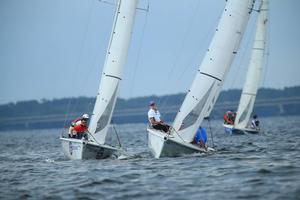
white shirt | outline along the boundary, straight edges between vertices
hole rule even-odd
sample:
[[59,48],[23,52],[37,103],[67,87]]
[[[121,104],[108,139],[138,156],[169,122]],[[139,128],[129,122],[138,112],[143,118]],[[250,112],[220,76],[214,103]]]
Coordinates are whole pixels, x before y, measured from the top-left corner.
[[159,122],[162,120],[160,118],[161,116],[158,110],[155,111],[155,110],[151,108],[148,112],[148,118],[150,122],[151,122],[150,118],[154,118],[155,120],[155,121]]
[[255,128],[259,128],[256,126],[256,119],[253,119],[251,123],[251,127],[257,129]]

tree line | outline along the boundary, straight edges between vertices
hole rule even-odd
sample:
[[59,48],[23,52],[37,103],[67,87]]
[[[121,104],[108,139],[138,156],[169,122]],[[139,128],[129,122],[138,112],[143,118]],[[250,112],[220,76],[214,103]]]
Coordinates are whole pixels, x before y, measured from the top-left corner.
[[[14,103],[9,103],[0,105],[0,118],[22,117],[31,116],[54,115],[62,115],[70,113],[91,113],[95,102],[95,98],[87,97],[78,97],[74,98],[69,98],[55,99],[49,100],[45,99],[39,100],[21,101]],[[177,106],[181,104],[185,96],[185,93],[178,94],[158,96],[153,95],[149,96],[126,99],[118,98],[116,105],[116,110],[129,109],[143,108],[147,108],[150,101],[155,101],[161,106]],[[283,89],[279,89],[261,88],[258,92],[257,100],[262,100],[275,99],[296,97],[300,97],[300,86],[293,87],[287,87]],[[222,91],[218,99],[217,103],[230,102],[238,102],[242,91],[238,89],[232,89],[230,90]]]

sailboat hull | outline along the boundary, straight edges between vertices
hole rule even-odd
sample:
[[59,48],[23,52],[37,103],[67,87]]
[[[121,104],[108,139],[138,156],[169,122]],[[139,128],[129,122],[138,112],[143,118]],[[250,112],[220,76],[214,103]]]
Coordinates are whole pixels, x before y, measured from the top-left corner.
[[256,134],[260,133],[260,129],[246,128],[242,131],[246,131],[244,132],[252,134]]
[[237,135],[244,134],[246,133],[242,130],[234,128],[234,126],[229,124],[223,124],[223,125],[225,132],[226,133],[232,135],[232,134]]
[[241,129],[236,128],[232,125],[226,124],[223,124],[223,125],[225,132],[225,133],[230,134],[244,134],[246,133],[257,134],[261,131],[258,129],[249,128]]
[[[148,146],[151,152],[155,158],[166,157],[176,157],[188,154],[199,153],[206,153],[209,151],[205,149],[198,147],[198,146],[187,143],[181,143],[175,140],[174,137],[170,136],[167,134],[163,133],[163,132],[152,129],[147,129],[148,133]],[[210,148],[209,148],[209,150],[214,150]]]
[[116,155],[119,149],[110,146],[97,144],[96,143],[84,140],[75,139],[69,138],[59,138],[61,139],[63,151],[66,156],[67,157],[72,160],[91,159],[103,159],[111,157],[114,155]]

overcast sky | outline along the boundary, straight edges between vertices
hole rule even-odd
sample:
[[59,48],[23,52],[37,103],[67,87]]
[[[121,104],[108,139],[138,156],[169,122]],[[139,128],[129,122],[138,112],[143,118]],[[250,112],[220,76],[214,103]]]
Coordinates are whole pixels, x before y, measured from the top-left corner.
[[[0,7],[0,104],[23,100],[40,99],[44,98],[49,99],[67,97],[87,96],[92,97],[96,95],[116,7],[94,0],[0,0]],[[127,63],[124,69],[123,81],[121,86],[120,97],[127,98],[149,95],[173,94],[187,91],[209,44],[225,4],[225,0],[150,0],[150,12],[138,10]],[[262,87],[277,88],[300,85],[300,39],[300,0],[270,0],[270,25],[268,41],[269,48],[267,62],[262,80]],[[225,82],[224,89],[235,88],[242,88],[250,52],[251,44],[255,29],[255,20],[258,13],[253,13],[240,50]],[[147,7],[147,0],[140,0],[139,7]]]

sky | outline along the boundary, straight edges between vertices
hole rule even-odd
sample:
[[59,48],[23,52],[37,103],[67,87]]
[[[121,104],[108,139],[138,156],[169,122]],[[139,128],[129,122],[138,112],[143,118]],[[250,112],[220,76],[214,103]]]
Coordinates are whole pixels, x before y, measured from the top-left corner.
[[[97,0],[0,0],[0,105],[10,102],[84,96],[94,97],[97,93],[106,52],[116,8],[114,0],[105,0],[113,4],[104,3]],[[149,0],[149,8],[149,12],[137,10],[136,19],[127,61],[124,67],[120,93],[120,98],[128,98],[151,95],[173,94],[188,91],[195,74],[208,47],[225,5],[225,0]],[[265,63],[261,87],[274,88],[281,88],[300,85],[300,38],[300,0],[269,0],[270,4],[267,59]],[[243,39],[240,50],[224,83],[224,89],[237,88],[242,88],[250,53],[251,44],[255,30],[255,22],[257,13],[253,12]],[[140,0],[139,8],[147,8],[148,0]]]

